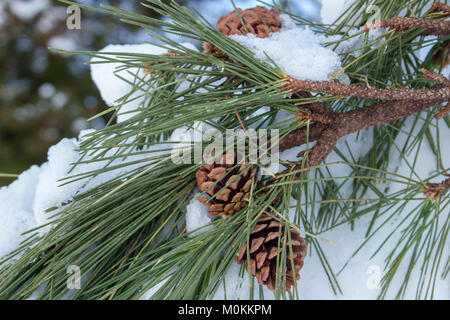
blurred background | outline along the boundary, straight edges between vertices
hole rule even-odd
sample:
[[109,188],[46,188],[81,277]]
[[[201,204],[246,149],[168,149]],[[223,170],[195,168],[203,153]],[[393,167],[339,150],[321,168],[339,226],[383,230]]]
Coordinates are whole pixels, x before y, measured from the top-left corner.
[[[101,129],[108,119],[100,118],[87,123],[87,119],[106,107],[90,77],[89,66],[85,64],[89,59],[83,56],[61,55],[47,48],[51,47],[70,50],[99,50],[108,44],[138,43],[149,39],[145,31],[122,23],[112,16],[81,9],[81,29],[68,30],[66,20],[69,16],[66,5],[54,0],[1,0],[0,5],[0,173],[19,174],[33,164],[41,164],[46,161],[48,148],[65,137],[76,137],[81,130],[89,128]],[[187,0],[178,2],[194,6],[206,18],[214,24],[220,16],[234,10],[230,0]],[[311,20],[318,20],[320,8],[320,0],[290,0],[289,4],[293,12]],[[156,13],[133,0],[80,0],[79,3],[97,7],[100,2],[157,17]],[[236,7],[246,8],[262,4],[255,0],[235,0]],[[8,184],[15,178],[0,178],[0,186]],[[289,1],[275,1],[284,5]]]

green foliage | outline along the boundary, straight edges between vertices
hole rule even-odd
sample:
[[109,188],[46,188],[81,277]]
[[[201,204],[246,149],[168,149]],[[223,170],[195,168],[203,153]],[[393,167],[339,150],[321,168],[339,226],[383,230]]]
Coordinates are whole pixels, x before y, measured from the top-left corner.
[[[42,236],[31,230],[29,240],[0,262],[0,299],[25,299],[39,288],[39,299],[70,297],[76,299],[137,299],[151,287],[163,283],[152,299],[211,299],[219,287],[224,286],[224,275],[238,250],[246,241],[253,225],[262,214],[273,214],[286,226],[292,225],[288,214],[294,212],[293,223],[300,224],[309,244],[309,255],[318,255],[323,267],[323,271],[335,293],[341,292],[336,272],[329,263],[322,247],[325,233],[344,224],[359,229],[358,219],[364,216],[371,217],[364,246],[379,230],[392,227],[387,223],[406,211],[391,233],[399,243],[386,259],[386,273],[380,298],[385,297],[395,276],[401,264],[406,262],[408,269],[405,280],[395,297],[402,298],[414,269],[420,268],[420,277],[417,281],[417,298],[432,298],[436,277],[448,275],[450,261],[443,250],[449,233],[448,198],[436,203],[422,198],[421,193],[427,179],[414,173],[419,161],[410,164],[412,174],[408,177],[387,171],[390,151],[396,148],[404,158],[417,145],[431,142],[437,159],[443,159],[438,145],[429,130],[439,130],[439,123],[432,121],[433,111],[424,112],[413,117],[413,126],[407,126],[403,120],[372,128],[374,143],[371,149],[361,157],[353,156],[352,146],[346,146],[352,157],[348,160],[341,149],[335,148],[342,161],[324,164],[298,179],[299,170],[284,173],[276,183],[270,183],[271,176],[253,185],[248,207],[231,218],[215,220],[211,231],[195,235],[185,233],[185,207],[195,186],[195,173],[200,165],[177,165],[170,161],[170,150],[156,156],[152,153],[176,128],[193,125],[194,121],[204,121],[220,129],[240,128],[240,123],[233,113],[239,112],[247,126],[265,117],[269,128],[279,128],[282,136],[296,128],[295,113],[297,106],[314,101],[322,101],[337,112],[371,104],[363,99],[322,96],[308,99],[292,99],[281,89],[283,72],[275,66],[256,60],[250,51],[218,32],[196,12],[171,2],[148,0],[144,3],[169,20],[164,21],[108,6],[90,9],[117,16],[124,22],[143,28],[163,42],[176,56],[123,53],[69,52],[103,59],[100,63],[120,62],[125,70],[134,67],[149,69],[149,75],[132,83],[134,89],[113,107],[99,114],[117,113],[137,89],[146,85],[157,84],[153,92],[144,92],[146,99],[139,113],[120,123],[110,123],[103,129],[92,133],[80,145],[81,159],[75,166],[98,161],[122,159],[120,166],[105,166],[101,169],[67,177],[63,183],[82,180],[119,167],[130,167],[127,173],[80,194],[54,214],[50,232]],[[402,34],[388,31],[373,42],[363,44],[361,57],[353,58],[351,52],[343,53],[344,69],[354,83],[367,83],[381,87],[402,86],[420,87],[426,85],[419,73],[420,64],[414,53],[421,46],[438,44],[442,39],[431,41],[419,37],[413,29]],[[355,1],[354,7],[333,26],[323,26],[291,15],[298,23],[311,25],[318,32],[341,35],[343,39],[328,44],[334,47],[347,38],[348,27],[362,26],[367,18],[366,14],[357,25],[351,23],[361,9],[375,4],[381,7],[384,16],[394,16],[400,14],[406,3],[416,15],[424,16],[423,6],[429,1]],[[185,48],[162,33],[163,27],[165,32],[212,43],[227,54],[227,60]],[[81,290],[68,292],[66,266],[75,264],[81,268],[85,276]],[[275,124],[274,118],[281,109],[293,113],[292,122]],[[346,166],[351,172],[348,176],[336,177],[331,175],[332,166]],[[276,290],[275,296],[280,299],[299,298],[297,287],[291,294]],[[133,154],[148,154],[148,159],[137,163],[126,159]],[[251,278],[251,298],[260,298],[262,293]],[[351,197],[347,200],[340,190],[350,182],[353,188]],[[395,139],[400,132],[409,136],[404,145],[398,146]],[[271,202],[282,191],[282,200],[278,208],[271,208]],[[403,186],[401,190],[390,194],[387,183]],[[258,116],[252,114],[264,106],[270,106],[270,111]],[[446,169],[437,160],[436,176]],[[278,268],[277,281],[281,281],[282,269]],[[418,204],[414,210],[410,209],[411,200]],[[113,150],[115,155],[106,157],[106,153]],[[291,206],[291,199],[297,200],[295,206]],[[289,234],[283,241],[291,242]]]

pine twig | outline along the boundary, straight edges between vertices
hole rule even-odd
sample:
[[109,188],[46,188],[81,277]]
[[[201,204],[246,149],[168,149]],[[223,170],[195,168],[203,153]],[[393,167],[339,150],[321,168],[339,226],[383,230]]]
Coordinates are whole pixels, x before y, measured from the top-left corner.
[[[427,35],[446,35],[450,33],[450,22],[443,20],[437,20],[425,18],[411,17],[392,17],[394,18],[383,19],[367,23],[364,29],[365,33],[366,32],[372,29],[385,28],[392,28],[396,29],[401,32],[402,32],[404,28],[421,28],[425,29],[420,34]],[[445,17],[450,14],[450,6],[445,4],[436,2],[432,4],[432,12],[443,12]]]
[[[288,134],[280,143],[279,147],[280,151],[305,144],[309,141],[317,141],[315,146],[301,154],[302,157],[308,155],[309,166],[316,166],[321,164],[331,152],[339,139],[344,136],[363,129],[403,118],[449,100],[446,96],[450,90],[450,80],[434,72],[423,69],[421,71],[430,79],[438,84],[428,89],[378,89],[366,88],[327,81],[307,81],[288,78],[284,89],[292,91],[302,95],[303,90],[309,90],[349,96],[365,96],[374,99],[383,99],[388,101],[374,104],[368,107],[341,113],[336,113],[322,105],[318,107],[312,104],[303,106],[313,111],[308,113],[301,109],[297,114],[300,118],[316,122],[308,127],[302,127]],[[296,163],[301,166],[302,161]],[[321,112],[315,113],[315,109]]]
[[391,100],[399,101],[404,100],[434,100],[439,99],[450,100],[450,87],[443,87],[440,85],[424,89],[384,89],[370,88],[353,85],[349,85],[333,81],[322,81],[298,80],[291,77],[285,77],[286,85],[282,88],[285,90],[294,93],[305,90],[349,97],[357,97],[370,99]]
[[282,139],[279,144],[279,151],[282,152],[296,146],[300,146],[306,144],[309,140],[309,142],[313,142],[320,138],[321,134],[327,127],[326,125],[318,123],[312,124],[309,128],[305,126],[297,129],[291,132]]
[[309,166],[316,166],[322,163],[333,149],[339,138],[360,130],[373,126],[397,120],[426,109],[438,104],[447,101],[442,99],[436,99],[425,101],[391,101],[382,103],[378,103],[366,108],[340,113],[334,113],[329,116],[334,118],[330,125],[316,124],[310,127],[310,131],[309,140],[306,134],[306,129],[303,127],[286,136],[280,144],[281,151],[297,146],[305,144],[306,140],[313,141],[317,140],[316,144],[308,153]]
[[450,13],[450,6],[439,2],[436,2],[432,4],[432,12],[442,12],[446,15],[449,15]]
[[400,31],[403,31],[403,28],[422,28],[425,30],[420,33],[423,35],[447,35],[450,31],[450,22],[448,21],[428,19],[427,18],[405,17],[395,17],[393,18],[385,19],[376,21],[366,24],[364,31],[380,28],[394,28]]
[[431,71],[429,71],[423,68],[420,69],[420,70],[425,76],[431,80],[434,80],[435,82],[444,86],[450,86],[450,80],[448,79],[444,76]]

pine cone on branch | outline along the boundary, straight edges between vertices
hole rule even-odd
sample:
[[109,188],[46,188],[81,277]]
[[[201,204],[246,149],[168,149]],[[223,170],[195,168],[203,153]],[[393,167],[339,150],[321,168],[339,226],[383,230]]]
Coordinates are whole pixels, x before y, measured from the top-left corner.
[[[285,259],[282,261],[283,248],[282,248],[284,237],[287,236],[283,226],[280,227],[280,222],[267,215],[259,220],[250,235],[250,257],[251,273],[257,280],[260,285],[265,285],[271,290],[275,290],[276,282],[277,259],[283,275],[280,280],[280,286],[288,292],[294,284],[300,277],[299,272],[303,266],[307,248],[307,243],[294,228],[290,228],[292,249],[287,245],[285,249]],[[245,263],[248,267],[247,258],[247,244],[245,243],[241,249],[236,259],[239,264]]]
[[[246,35],[250,33],[254,34],[261,38],[264,38],[269,36],[271,32],[276,32],[281,30],[281,23],[279,19],[279,14],[275,9],[268,10],[267,8],[260,6],[256,6],[256,7],[244,10],[239,8],[230,12],[229,14],[221,16],[218,21],[216,27],[218,31],[225,35]],[[205,53],[216,55],[224,54],[219,49],[212,44],[205,42],[203,45]]]
[[275,32],[279,31],[281,27],[281,23],[279,19],[279,15],[277,11],[273,9],[269,10],[267,8],[260,6],[256,6],[256,7],[244,10],[239,8],[230,12],[229,14],[221,16],[217,23],[217,30],[225,35],[247,35],[247,33],[256,34],[259,38],[264,38],[269,36],[271,32]]
[[209,215],[230,216],[247,206],[247,199],[250,192],[251,185],[254,178],[256,179],[257,170],[257,166],[251,166],[248,162],[244,162],[236,167],[236,154],[232,151],[224,154],[218,159],[212,160],[201,166],[196,173],[196,179],[201,191],[206,193],[212,197],[208,199],[204,197],[198,198],[202,203],[210,207]]

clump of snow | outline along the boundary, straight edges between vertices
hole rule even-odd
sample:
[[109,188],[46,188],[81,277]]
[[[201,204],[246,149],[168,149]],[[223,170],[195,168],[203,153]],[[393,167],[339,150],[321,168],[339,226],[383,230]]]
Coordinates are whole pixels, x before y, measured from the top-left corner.
[[268,38],[258,38],[255,34],[241,35],[230,35],[232,39],[242,44],[254,52],[255,57],[263,61],[270,61],[268,57],[278,66],[291,77],[301,80],[327,80],[342,68],[340,56],[331,49],[322,45],[330,39],[322,35],[317,34],[308,28],[302,28],[297,26],[288,15],[279,15],[282,22],[282,28],[280,32],[272,32]]
[[[73,184],[67,185],[61,187],[58,180],[66,176],[70,169],[70,165],[78,160],[79,156],[75,150],[77,147],[76,139],[69,139],[65,138],[55,145],[51,147],[48,152],[48,161],[42,167],[36,188],[36,193],[33,205],[33,210],[35,218],[38,224],[42,225],[48,222],[48,218],[51,213],[46,213],[47,209],[57,206],[71,198],[77,191],[82,186],[82,182],[77,182]],[[47,231],[49,227],[43,229]]]
[[[87,135],[95,130],[83,130],[77,138],[69,139],[65,138],[55,145],[49,148],[47,161],[40,167],[34,166],[20,175],[18,179],[9,186],[0,189],[0,217],[4,222],[0,227],[0,257],[15,248],[19,242],[20,234],[25,231],[51,222],[60,209],[77,194],[90,189],[146,164],[142,162],[104,172],[88,179],[83,179],[66,184],[62,179],[70,176],[89,172],[108,166],[114,166],[125,162],[144,161],[167,153],[170,145],[163,143],[143,148],[139,154],[133,155],[128,155],[126,159],[119,158],[110,163],[106,160],[102,161],[80,164],[69,173],[73,164],[80,160],[80,155],[77,149],[82,141],[86,139]],[[41,235],[47,233],[51,226],[49,225],[38,230]],[[104,156],[111,156],[115,153],[111,151]],[[89,160],[92,156],[86,156],[83,160]],[[49,208],[56,209],[47,212]]]
[[[108,60],[133,58],[125,55],[126,53],[158,55],[167,53],[166,49],[150,44],[137,44],[135,45],[109,45],[98,52],[103,54],[101,57],[94,57],[91,61],[91,75],[94,82],[99,90],[102,97],[108,106],[117,106],[118,100],[131,92],[133,84],[140,87],[126,100],[128,101],[121,108],[117,118],[118,122],[125,121],[137,113],[132,112],[140,108],[145,100],[145,95],[152,88],[147,88],[140,83],[136,83],[136,76],[140,79],[144,78],[145,74],[143,69],[133,68],[123,68],[123,63],[117,62],[111,63]],[[192,44],[188,43],[183,43],[182,45],[192,50],[196,50]]]
[[22,173],[16,181],[7,186],[0,188],[0,217],[1,221],[0,226],[0,258],[17,248],[21,242],[25,240],[30,235],[22,236],[23,233],[37,226],[34,218],[32,209],[36,186],[40,170],[39,166],[33,166]]
[[186,208],[187,211],[186,216],[186,229],[187,233],[192,232],[191,236],[194,236],[212,229],[214,226],[206,226],[212,222],[211,217],[208,213],[208,207],[201,203],[197,198],[201,196],[201,193],[196,193],[193,198],[189,203]]

